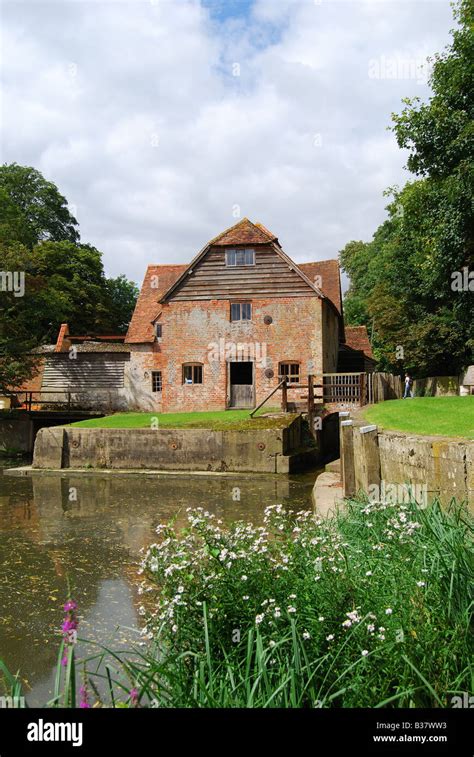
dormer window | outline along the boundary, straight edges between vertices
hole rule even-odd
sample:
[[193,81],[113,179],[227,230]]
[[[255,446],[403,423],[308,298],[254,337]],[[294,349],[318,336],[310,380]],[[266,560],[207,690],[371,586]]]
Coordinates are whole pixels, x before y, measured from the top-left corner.
[[230,249],[226,250],[226,266],[236,267],[237,266],[251,266],[255,265],[255,250],[251,247],[246,249]]

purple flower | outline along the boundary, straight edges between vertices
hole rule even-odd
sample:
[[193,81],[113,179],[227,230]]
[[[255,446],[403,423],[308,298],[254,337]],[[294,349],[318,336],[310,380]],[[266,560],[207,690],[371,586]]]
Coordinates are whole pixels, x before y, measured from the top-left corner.
[[82,708],[90,708],[91,706],[88,701],[88,692],[86,684],[84,683],[80,688],[80,700],[79,707]]
[[66,634],[71,631],[76,629],[78,624],[77,625],[77,620],[74,618],[66,618],[63,623],[62,626],[62,631]]
[[64,604],[64,608],[66,615],[63,620],[61,627],[63,633],[64,645],[64,654],[60,664],[66,667],[68,660],[68,652],[77,641],[77,630],[78,623],[75,611],[77,608],[77,603],[73,600],[69,600]]
[[131,705],[134,707],[138,707],[139,701],[139,694],[138,689],[134,687],[130,691],[130,695]]

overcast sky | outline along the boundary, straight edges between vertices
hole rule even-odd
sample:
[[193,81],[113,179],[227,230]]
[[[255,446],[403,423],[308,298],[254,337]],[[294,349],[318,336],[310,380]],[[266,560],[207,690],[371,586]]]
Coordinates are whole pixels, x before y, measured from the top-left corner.
[[400,111],[403,96],[428,97],[427,69],[419,67],[426,57],[445,48],[453,22],[448,0],[201,0],[92,1],[60,0],[52,2],[2,2],[2,161],[34,166],[58,185],[79,221],[82,240],[102,249],[108,275],[123,273],[140,283],[147,263],[188,262],[209,239],[244,216],[263,223],[277,235],[285,251],[297,261],[333,258],[350,239],[369,239],[385,215],[385,188],[406,182],[405,157],[388,128],[391,112]]

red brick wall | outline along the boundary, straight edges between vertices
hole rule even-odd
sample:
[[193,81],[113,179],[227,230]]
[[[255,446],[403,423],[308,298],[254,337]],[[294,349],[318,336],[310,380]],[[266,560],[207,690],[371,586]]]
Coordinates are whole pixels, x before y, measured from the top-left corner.
[[[278,363],[284,359],[300,363],[300,375],[303,382],[309,372],[322,374],[322,301],[316,297],[262,299],[252,300],[252,322],[230,323],[230,303],[226,300],[175,302],[164,305],[161,320],[163,327],[162,342],[149,350],[132,353],[132,369],[144,384],[149,380],[143,378],[145,371],[161,370],[163,374],[162,403],[155,395],[153,407],[165,411],[196,411],[225,409],[228,405],[227,371],[226,350],[239,343],[248,345],[257,364],[255,369],[256,403],[260,403],[278,382]],[[203,363],[203,385],[182,385],[182,364],[189,362]],[[274,378],[264,377],[265,366],[274,370]],[[272,324],[266,325],[263,318],[268,315],[273,318]]]

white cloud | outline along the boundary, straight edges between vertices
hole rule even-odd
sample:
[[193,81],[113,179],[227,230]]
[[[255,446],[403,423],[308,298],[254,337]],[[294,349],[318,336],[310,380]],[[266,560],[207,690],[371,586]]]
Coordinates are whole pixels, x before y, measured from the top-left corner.
[[289,254],[297,260],[332,258],[350,238],[369,238],[384,216],[384,188],[407,179],[402,169],[406,158],[387,129],[391,112],[400,110],[402,96],[428,96],[428,88],[414,78],[369,78],[370,61],[417,61],[447,44],[452,21],[449,0],[403,2],[320,0],[258,0],[246,15],[216,18],[196,0],[39,2],[3,3],[3,41],[2,161],[33,165],[55,182],[77,210],[82,239],[102,249],[107,271],[141,281],[147,262],[187,262],[208,239],[235,222],[234,208],[274,230]]

